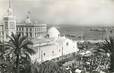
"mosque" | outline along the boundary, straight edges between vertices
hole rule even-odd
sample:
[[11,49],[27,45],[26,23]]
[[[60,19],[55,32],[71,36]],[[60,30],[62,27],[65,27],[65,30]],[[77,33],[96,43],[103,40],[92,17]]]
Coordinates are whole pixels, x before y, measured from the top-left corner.
[[[27,35],[30,40],[34,42],[33,43],[32,47],[36,52],[36,54],[30,56],[32,60],[32,62],[36,62],[35,61],[39,62],[43,62],[49,60],[65,55],[75,52],[79,51],[78,50],[77,46],[77,42],[69,39],[64,36],[61,36],[60,32],[58,31],[56,27],[52,27],[47,30],[47,25],[45,24],[37,24],[31,21],[30,17],[28,15],[27,18],[25,21],[26,22],[20,23],[16,23],[15,17],[13,13],[13,9],[9,6],[9,8],[6,16],[4,16],[3,20],[3,24],[0,24],[0,41],[8,41],[8,39],[12,32],[15,33],[20,33],[22,36]],[[9,5],[12,5],[10,4]]]
[[32,55],[31,56],[32,62],[38,61],[36,62],[42,62],[56,58],[61,56],[69,54],[75,52],[79,51],[79,49],[77,47],[77,41],[74,41],[69,39],[64,36],[60,36],[60,32],[54,27],[51,27],[48,31],[47,36],[44,38],[40,38],[38,41],[34,42],[34,43],[33,47],[36,52],[36,54]]

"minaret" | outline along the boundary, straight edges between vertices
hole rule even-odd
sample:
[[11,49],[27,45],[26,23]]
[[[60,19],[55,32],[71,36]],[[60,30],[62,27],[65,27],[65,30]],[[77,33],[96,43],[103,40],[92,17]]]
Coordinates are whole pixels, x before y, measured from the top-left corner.
[[13,9],[11,7],[11,0],[9,0],[9,7],[7,13],[6,17],[5,15],[3,21],[4,21],[5,31],[5,36],[4,34],[5,40],[8,40],[8,36],[11,36],[11,33],[14,33],[15,35],[16,31],[16,23],[15,16],[13,14]]

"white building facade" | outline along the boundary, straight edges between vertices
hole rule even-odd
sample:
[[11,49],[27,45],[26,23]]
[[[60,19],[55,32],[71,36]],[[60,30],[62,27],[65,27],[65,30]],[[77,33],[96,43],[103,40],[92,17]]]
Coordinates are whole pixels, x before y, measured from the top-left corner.
[[25,20],[26,21],[22,23],[18,23],[16,26],[16,32],[21,34],[23,36],[28,36],[29,39],[37,39],[37,38],[46,36],[47,30],[47,24],[42,24],[34,23],[29,19],[31,18],[28,18]]
[[16,23],[16,21],[15,17],[13,13],[13,8],[12,10],[11,6],[9,6],[7,13],[3,18],[3,21],[0,25],[0,41],[8,41],[9,39],[9,35],[10,37],[12,33],[16,34],[14,33],[21,34],[23,36],[28,36],[29,39],[35,39],[39,37],[44,37],[46,35],[47,31],[47,24],[43,24],[35,23],[31,21],[30,17],[27,16],[27,20],[26,18],[25,22],[21,23]]
[[40,39],[39,40],[36,45],[33,45],[34,50],[35,48],[36,54],[32,55],[31,56],[32,62],[38,61],[36,62],[42,62],[56,58],[62,56],[72,53],[79,51],[77,47],[77,42],[69,39],[63,36],[60,36],[60,32],[54,27],[51,27],[48,31],[48,38],[44,38]]

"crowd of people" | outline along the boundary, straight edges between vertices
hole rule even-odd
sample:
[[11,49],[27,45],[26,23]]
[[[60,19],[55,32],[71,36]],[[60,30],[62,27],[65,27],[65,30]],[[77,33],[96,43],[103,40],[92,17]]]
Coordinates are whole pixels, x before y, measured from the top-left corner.
[[[73,62],[71,66],[67,67],[69,70],[69,72],[76,73],[109,73],[110,65],[111,65],[110,62],[111,62],[110,57],[107,53],[99,54],[97,53],[99,52],[93,52],[95,53],[91,52],[91,51],[92,50],[88,49],[88,45],[90,43],[86,43],[86,46],[84,46],[84,43],[80,45],[80,49],[81,47],[80,51],[82,51],[76,56],[77,60],[76,58],[74,64]],[[89,51],[90,51],[87,56],[87,54],[85,54]],[[95,43],[94,46],[95,47],[96,47]],[[89,47],[89,49],[90,48],[92,47]]]
[[87,71],[108,71],[110,63],[110,58],[105,55],[101,56],[102,55],[94,55],[96,56],[93,55],[89,57],[84,57],[82,58],[83,64],[83,68]]
[[90,73],[95,73],[93,72],[98,73],[96,72],[100,73],[104,73],[102,72],[108,73],[110,65],[110,58],[106,55],[93,55],[89,56],[80,56],[80,61],[79,59],[80,64],[75,63],[76,61],[73,63],[72,64],[72,65],[67,67],[66,69],[70,70],[69,71],[69,72],[76,73],[85,73],[89,72]]

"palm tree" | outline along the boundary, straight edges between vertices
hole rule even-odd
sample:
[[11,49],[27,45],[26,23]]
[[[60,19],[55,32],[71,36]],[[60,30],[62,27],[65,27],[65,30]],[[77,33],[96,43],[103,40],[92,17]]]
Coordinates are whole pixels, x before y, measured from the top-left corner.
[[19,67],[21,66],[19,66],[20,60],[20,59],[23,55],[28,56],[31,54],[34,54],[35,53],[34,50],[29,47],[29,45],[32,45],[33,43],[27,39],[27,36],[21,36],[20,34],[16,34],[12,33],[11,36],[10,38],[9,36],[10,39],[8,43],[8,45],[10,48],[10,53],[14,53],[16,57],[16,65],[17,71],[16,69],[17,72],[15,73],[20,73]]
[[[0,40],[0,60],[4,60],[3,59],[3,56],[4,52],[3,44]],[[1,58],[2,58],[2,59],[1,59]]]
[[105,53],[106,55],[106,53],[110,55],[107,56],[110,56],[111,63],[110,68],[113,73],[114,71],[114,38],[113,37],[109,37],[109,41],[108,39],[104,39],[106,40],[102,43],[100,43],[99,47],[96,52],[100,54],[101,54]]

